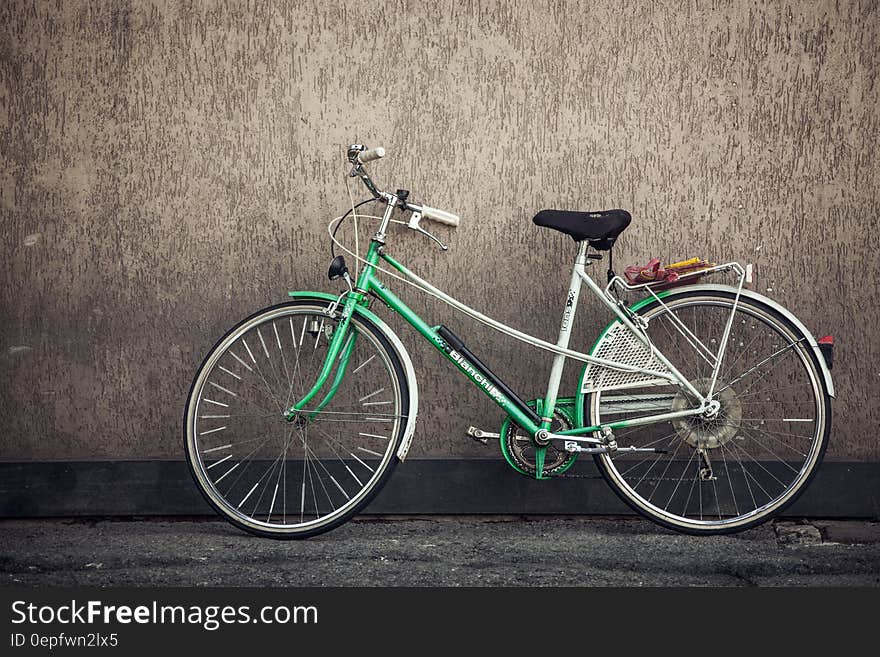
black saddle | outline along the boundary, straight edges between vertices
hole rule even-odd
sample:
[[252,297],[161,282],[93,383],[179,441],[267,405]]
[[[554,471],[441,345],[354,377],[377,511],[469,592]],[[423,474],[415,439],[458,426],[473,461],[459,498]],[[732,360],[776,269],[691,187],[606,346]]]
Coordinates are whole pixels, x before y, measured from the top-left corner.
[[626,210],[618,209],[595,212],[585,212],[554,210],[547,209],[539,212],[532,220],[538,226],[554,229],[570,236],[577,242],[589,240],[592,247],[599,250],[607,250],[612,247],[616,238],[624,231],[631,221],[631,216]]

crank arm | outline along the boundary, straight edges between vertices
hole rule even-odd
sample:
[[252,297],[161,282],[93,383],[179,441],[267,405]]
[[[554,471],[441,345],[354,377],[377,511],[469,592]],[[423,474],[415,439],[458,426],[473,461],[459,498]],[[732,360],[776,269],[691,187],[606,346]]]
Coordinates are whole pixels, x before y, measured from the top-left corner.
[[601,439],[592,437],[569,435],[564,435],[549,433],[547,437],[550,440],[560,440],[565,441],[566,444],[570,442],[577,443],[584,443],[596,445],[602,445],[606,443]]

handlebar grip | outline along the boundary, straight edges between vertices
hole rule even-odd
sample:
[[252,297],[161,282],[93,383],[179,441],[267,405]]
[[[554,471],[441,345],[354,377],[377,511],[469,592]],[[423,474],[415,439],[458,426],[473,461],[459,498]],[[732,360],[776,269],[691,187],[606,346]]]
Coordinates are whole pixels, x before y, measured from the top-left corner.
[[358,163],[363,164],[384,157],[385,153],[385,149],[382,147],[377,147],[375,148],[363,151],[358,156]]
[[460,220],[459,216],[446,211],[424,206],[422,209],[422,215],[427,218],[443,224],[455,227],[460,224]]

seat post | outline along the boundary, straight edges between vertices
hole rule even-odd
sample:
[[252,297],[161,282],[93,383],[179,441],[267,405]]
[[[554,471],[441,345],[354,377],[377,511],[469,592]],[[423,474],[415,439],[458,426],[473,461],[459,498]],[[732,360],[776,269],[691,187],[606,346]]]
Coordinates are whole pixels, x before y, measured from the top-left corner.
[[[586,255],[589,244],[587,240],[577,241],[578,247],[577,255],[572,270],[571,278],[563,313],[558,339],[556,345],[563,349],[568,349],[572,328],[574,321],[582,283],[579,272],[586,264]],[[543,407],[541,428],[545,429],[549,428],[552,420],[564,367],[566,356],[558,353],[554,358],[552,365]]]
[[578,242],[578,249],[576,259],[576,264],[586,265],[586,256],[589,245],[589,240],[583,240]]

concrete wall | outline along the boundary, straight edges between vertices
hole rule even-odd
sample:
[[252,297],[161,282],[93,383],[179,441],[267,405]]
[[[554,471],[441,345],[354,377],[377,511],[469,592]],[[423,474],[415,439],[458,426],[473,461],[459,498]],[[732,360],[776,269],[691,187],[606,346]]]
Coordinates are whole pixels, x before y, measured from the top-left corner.
[[[558,325],[571,240],[533,227],[529,219],[539,208],[629,208],[635,220],[616,248],[618,264],[700,255],[757,263],[758,287],[794,310],[817,333],[837,336],[835,427],[830,458],[878,461],[879,312],[873,298],[879,273],[880,9],[877,2],[429,2],[43,2],[8,0],[0,5],[0,272],[0,455],[4,459],[181,459],[180,426],[186,390],[202,355],[231,323],[258,308],[284,299],[287,289],[328,289],[326,222],[346,206],[344,144],[385,145],[390,155],[373,169],[379,182],[413,189],[413,197],[462,214],[460,229],[438,231],[452,246],[445,255],[421,238],[394,232],[390,251],[462,299],[515,326],[552,338]],[[462,437],[467,424],[490,426],[501,421],[495,407],[452,375],[450,366],[407,336],[425,392],[414,456],[488,455]],[[527,396],[541,394],[549,367],[547,359],[403,290],[425,318],[448,323]],[[606,320],[595,303],[584,305],[575,344],[585,348]]]

